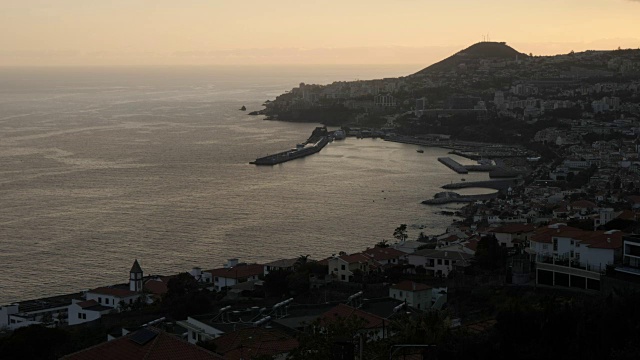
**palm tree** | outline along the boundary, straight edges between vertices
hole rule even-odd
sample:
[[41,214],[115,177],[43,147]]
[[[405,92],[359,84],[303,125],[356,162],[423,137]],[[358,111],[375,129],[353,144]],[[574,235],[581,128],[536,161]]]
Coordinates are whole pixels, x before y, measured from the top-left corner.
[[297,259],[294,264],[294,270],[296,270],[296,271],[305,265],[306,265],[310,256],[309,254],[305,255],[300,255]]

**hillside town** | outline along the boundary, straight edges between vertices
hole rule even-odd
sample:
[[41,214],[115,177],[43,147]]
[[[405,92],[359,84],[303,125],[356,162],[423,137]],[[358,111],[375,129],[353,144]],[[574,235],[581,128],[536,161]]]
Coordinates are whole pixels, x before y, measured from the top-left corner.
[[[312,259],[305,255],[257,264],[230,258],[225,265],[197,264],[180,274],[148,275],[143,266],[154,259],[132,259],[131,269],[121,269],[123,282],[71,294],[0,306],[0,356],[23,350],[31,338],[44,336],[54,339],[28,351],[69,359],[127,358],[125,354],[145,353],[179,359],[365,359],[488,358],[499,351],[505,358],[525,351],[533,358],[633,358],[637,353],[640,275],[640,50],[591,51],[542,57],[518,53],[504,43],[480,43],[418,73],[402,78],[314,85],[303,84],[270,102],[261,113],[272,119],[288,121],[314,121],[323,116],[327,125],[340,125],[351,136],[383,136],[385,140],[450,149],[453,153],[479,162],[455,171],[488,171],[497,191],[483,199],[467,198],[443,234],[434,234],[425,229],[413,239],[406,224],[391,224],[386,239],[352,254],[329,248],[325,258]],[[454,195],[457,188],[474,186],[472,182],[446,185]],[[458,198],[446,194],[446,202],[460,202]]]

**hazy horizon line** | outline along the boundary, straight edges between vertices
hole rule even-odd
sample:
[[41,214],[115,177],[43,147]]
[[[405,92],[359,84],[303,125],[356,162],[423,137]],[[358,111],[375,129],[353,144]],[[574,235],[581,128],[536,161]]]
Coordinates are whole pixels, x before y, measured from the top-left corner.
[[[378,46],[320,47],[316,48],[282,47],[252,48],[220,50],[175,50],[163,52],[143,51],[81,51],[64,49],[58,50],[0,50],[0,67],[114,67],[200,66],[275,66],[372,65],[420,65],[425,67],[438,62],[466,48],[472,44],[460,45],[398,46]],[[612,51],[618,48],[629,49],[640,49],[640,39],[630,38],[620,39],[600,39],[588,42],[529,43],[525,42],[505,43],[520,52],[537,56],[553,56],[567,54],[572,51],[581,52],[590,50],[601,51]]]

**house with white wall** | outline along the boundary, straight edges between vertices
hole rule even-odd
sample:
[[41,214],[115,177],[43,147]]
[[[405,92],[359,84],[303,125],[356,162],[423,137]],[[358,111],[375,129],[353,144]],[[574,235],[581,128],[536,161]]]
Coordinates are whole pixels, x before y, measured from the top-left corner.
[[187,340],[189,343],[196,344],[202,341],[208,341],[220,336],[225,333],[223,331],[215,327],[203,320],[198,319],[193,317],[187,317],[187,319],[182,321],[178,321],[177,323],[188,330]]
[[68,308],[68,325],[75,325],[96,320],[100,318],[103,315],[113,311],[113,308],[98,304],[95,300],[89,300],[83,301],[75,300]]
[[427,270],[427,274],[434,276],[447,277],[455,267],[461,267],[468,266],[470,260],[473,256],[464,252],[435,249],[423,249],[407,255],[408,263],[416,267],[422,267]]
[[99,304],[116,310],[120,310],[121,304],[130,305],[134,303],[141,295],[141,293],[136,292],[120,287],[100,287],[95,289],[89,290],[86,294],[86,300],[94,300]]
[[494,235],[500,245],[505,247],[510,248],[527,243],[530,235],[532,235],[535,229],[535,226],[531,224],[506,224],[492,229],[487,232]]
[[389,247],[374,247],[366,250],[362,252],[364,254],[374,260],[377,264],[382,266],[389,265],[396,265],[402,263],[406,258],[406,253],[396,249]]
[[573,287],[584,289],[599,290],[601,277],[608,265],[612,265],[621,260],[623,251],[623,233],[617,230],[603,231],[588,231],[570,227],[565,224],[560,223],[537,229],[530,239],[530,247],[526,250],[536,264],[536,282],[543,285]]
[[357,254],[347,255],[335,256],[328,259],[328,273],[338,281],[347,282],[353,280],[354,271],[359,271],[365,274],[369,273],[375,264],[375,261],[366,255],[361,253],[355,253]]
[[270,262],[264,265],[264,275],[266,276],[269,272],[274,271],[293,271],[295,266],[299,259],[300,258],[294,258],[290,259],[282,259]]
[[427,285],[408,280],[405,280],[399,283],[393,284],[389,289],[389,297],[403,301],[405,301],[407,305],[420,310],[425,310],[431,308],[432,304],[432,298],[433,288]]
[[206,272],[210,274],[213,279],[214,289],[217,291],[236,285],[236,284],[259,279],[264,274],[264,265],[260,264],[248,264],[238,263],[238,259],[230,259],[225,267],[206,271]]

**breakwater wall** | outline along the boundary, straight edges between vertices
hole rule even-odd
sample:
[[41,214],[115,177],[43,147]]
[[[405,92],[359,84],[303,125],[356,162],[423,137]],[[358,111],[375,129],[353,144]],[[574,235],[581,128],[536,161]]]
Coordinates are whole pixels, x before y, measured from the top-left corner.
[[459,174],[468,174],[468,170],[463,166],[449,157],[440,157],[439,156],[438,161],[445,165]]
[[516,179],[510,179],[508,180],[479,181],[462,182],[447,184],[441,187],[444,189],[458,189],[475,187],[495,189],[498,190],[505,190],[516,185]]
[[468,203],[477,201],[481,201],[493,199],[499,196],[500,192],[490,194],[468,195],[460,195],[456,193],[451,193],[451,195],[438,197],[437,196],[432,199],[422,201],[422,204],[429,205],[440,205],[450,203]]

